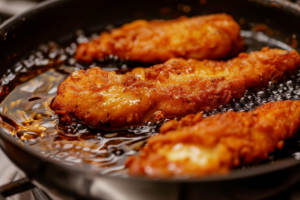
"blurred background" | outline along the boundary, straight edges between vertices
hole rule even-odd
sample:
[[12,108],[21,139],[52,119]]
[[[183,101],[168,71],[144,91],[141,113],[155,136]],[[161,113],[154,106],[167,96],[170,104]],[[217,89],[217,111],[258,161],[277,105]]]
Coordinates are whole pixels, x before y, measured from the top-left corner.
[[[19,14],[29,9],[39,3],[48,0],[0,0],[0,24],[4,22],[5,20],[14,15]],[[300,4],[300,0],[281,0],[284,1],[288,1],[294,3]]]
[[27,10],[36,5],[36,4],[46,0],[0,0],[0,24],[7,19],[12,16],[23,12]]
[[[0,0],[0,24],[4,22],[5,20],[14,15],[19,14],[29,9],[37,4],[47,0]],[[284,1],[288,1],[294,3],[300,4],[300,0],[281,0]]]

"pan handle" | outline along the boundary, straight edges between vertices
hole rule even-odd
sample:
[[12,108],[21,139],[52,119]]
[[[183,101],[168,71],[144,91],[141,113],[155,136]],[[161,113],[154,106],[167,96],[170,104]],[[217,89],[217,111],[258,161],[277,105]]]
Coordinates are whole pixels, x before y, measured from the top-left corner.
[[35,188],[35,187],[28,178],[23,178],[18,180],[17,180],[13,182],[7,184],[0,187],[0,200],[4,200],[5,198],[15,194],[19,193]]

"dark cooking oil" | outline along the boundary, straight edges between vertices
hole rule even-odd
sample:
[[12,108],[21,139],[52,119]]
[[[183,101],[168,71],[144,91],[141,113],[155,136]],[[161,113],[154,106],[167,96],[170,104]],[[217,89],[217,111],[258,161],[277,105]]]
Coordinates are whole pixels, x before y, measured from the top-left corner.
[[[19,62],[2,77],[0,97],[1,125],[6,132],[36,150],[39,154],[67,165],[75,165],[98,171],[101,173],[126,176],[124,165],[125,160],[131,155],[135,155],[144,144],[149,137],[158,134],[160,123],[153,124],[149,123],[143,126],[130,128],[126,130],[107,132],[91,129],[79,122],[74,122],[67,126],[60,124],[58,116],[51,110],[49,106],[56,95],[58,85],[69,75],[74,71],[99,66],[106,70],[124,73],[141,64],[119,60],[116,56],[111,56],[86,66],[81,63],[77,63],[73,57],[77,47],[80,43],[88,41],[96,35],[87,38],[82,31],[78,31],[76,41],[65,47],[60,46],[53,42],[41,46],[29,56]],[[261,105],[268,102],[282,100],[300,100],[300,71],[284,82],[276,85],[270,81],[267,88],[262,88],[256,91],[247,91],[241,99],[232,99],[228,105],[223,105],[209,112],[203,113],[205,117],[232,110],[238,112],[252,110]],[[259,50],[263,47],[268,46],[272,48],[291,49],[288,45],[267,36],[259,32],[242,31],[241,33],[245,38],[247,51]],[[281,158],[289,157],[293,155],[296,159],[300,159],[299,137],[297,136],[287,141],[283,149],[272,154],[267,162],[273,162]]]

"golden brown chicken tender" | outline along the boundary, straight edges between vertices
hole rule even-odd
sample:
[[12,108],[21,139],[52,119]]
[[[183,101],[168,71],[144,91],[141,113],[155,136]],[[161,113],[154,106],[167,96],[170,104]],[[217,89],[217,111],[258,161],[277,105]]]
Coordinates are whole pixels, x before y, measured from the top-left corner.
[[162,120],[165,118],[180,118],[187,115],[201,111],[211,110],[229,102],[231,98],[241,98],[246,89],[266,86],[269,80],[275,82],[284,80],[285,76],[294,72],[300,68],[300,58],[298,53],[294,50],[289,52],[284,50],[266,48],[261,51],[254,52],[249,54],[242,53],[236,58],[225,62],[221,61],[213,61],[207,60],[203,61],[178,59],[171,59],[165,63],[148,68],[138,68],[127,74],[123,75],[118,75],[114,72],[108,72],[98,68],[77,71],[60,84],[57,95],[52,104],[52,108],[56,113],[60,115],[60,122],[65,123],[71,123],[74,117],[93,128],[109,129],[114,128],[122,128],[134,125],[140,125],[151,120]]
[[101,33],[100,37],[88,43],[81,44],[76,53],[77,60],[85,62],[91,62],[96,59],[100,59],[109,55],[115,55],[122,59],[150,63],[163,62],[176,57],[200,59],[221,59],[235,56],[239,52],[243,49],[243,40],[240,35],[240,27],[231,16],[224,14],[213,14],[215,15],[201,16],[189,18],[183,17],[173,20],[155,20],[151,21],[141,20],[137,20],[114,30],[110,33],[106,32]]
[[233,112],[229,112],[202,119],[202,114],[192,115],[188,115],[179,122],[174,120],[166,123],[161,127],[160,135],[154,136],[147,141],[147,145],[142,148],[137,156],[132,156],[127,160],[126,165],[129,169],[128,174],[135,176],[146,176],[160,178],[164,177],[183,176],[187,176],[191,177],[225,173],[234,167],[246,164],[255,163],[267,159],[268,155],[277,148],[282,148],[284,140],[293,136],[300,128],[300,101],[282,101],[276,102],[268,103],[248,113],[244,112],[237,113]]

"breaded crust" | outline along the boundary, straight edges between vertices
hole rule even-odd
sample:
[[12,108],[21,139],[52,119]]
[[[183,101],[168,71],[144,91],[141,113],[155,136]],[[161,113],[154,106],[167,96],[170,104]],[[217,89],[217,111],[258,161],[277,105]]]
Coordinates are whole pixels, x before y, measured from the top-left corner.
[[287,75],[295,72],[300,66],[300,61],[299,54],[294,50],[289,52],[284,50],[266,48],[261,51],[255,52],[249,54],[241,53],[238,57],[228,61],[213,61],[207,60],[203,61],[178,59],[171,59],[165,63],[148,68],[138,68],[124,75],[118,75],[114,72],[108,72],[98,68],[77,71],[60,84],[57,95],[52,104],[52,108],[59,116],[62,123],[71,123],[73,118],[77,118],[92,128],[112,129],[110,128],[122,128],[134,125],[140,125],[150,120],[162,120],[165,118],[178,118],[201,111],[211,110],[229,102],[231,98],[240,98],[247,89],[257,88],[267,85],[269,81],[277,82],[284,80]]
[[222,174],[227,172],[234,167],[247,164],[254,163],[267,159],[269,154],[277,148],[282,148],[285,139],[292,137],[300,129],[300,101],[279,101],[265,104],[255,110],[248,113],[244,112],[237,113],[233,112],[229,112],[202,119],[202,114],[192,115],[188,115],[178,122],[173,120],[166,123],[161,127],[160,134],[152,137],[147,141],[147,145],[142,148],[137,156],[132,156],[127,160],[126,165],[128,169],[128,173],[133,176],[145,176],[158,178],[180,176],[189,176],[194,177],[212,174]]
[[193,17],[192,18],[182,17],[172,20],[155,20],[149,21],[143,20],[139,20],[126,24],[119,28],[114,29],[111,33],[105,32],[101,33],[100,37],[88,43],[84,43],[80,45],[76,53],[76,57],[78,61],[89,62],[110,55],[115,55],[122,59],[150,63],[164,62],[171,58],[180,57],[184,58],[205,59],[222,59],[236,56],[239,52],[243,50],[243,40],[240,35],[240,27],[231,16],[224,14],[215,14],[213,15]]

